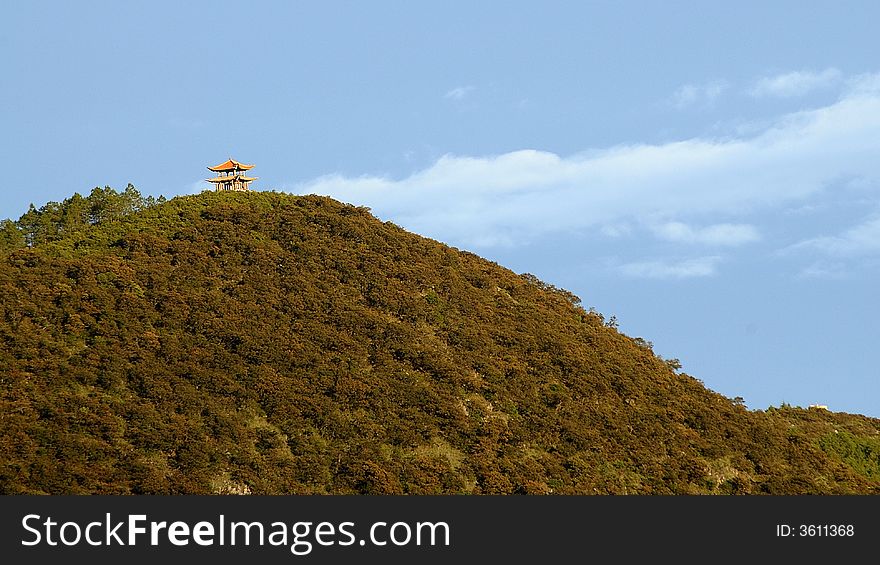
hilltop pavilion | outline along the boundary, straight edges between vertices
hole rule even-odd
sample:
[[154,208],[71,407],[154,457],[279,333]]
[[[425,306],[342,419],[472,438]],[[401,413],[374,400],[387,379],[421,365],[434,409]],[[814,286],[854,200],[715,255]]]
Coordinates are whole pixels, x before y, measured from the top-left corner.
[[216,172],[217,176],[205,180],[214,184],[217,191],[249,191],[249,183],[259,178],[245,176],[244,172],[252,169],[255,165],[249,165],[241,163],[230,158],[225,162],[213,167],[206,167],[211,171]]

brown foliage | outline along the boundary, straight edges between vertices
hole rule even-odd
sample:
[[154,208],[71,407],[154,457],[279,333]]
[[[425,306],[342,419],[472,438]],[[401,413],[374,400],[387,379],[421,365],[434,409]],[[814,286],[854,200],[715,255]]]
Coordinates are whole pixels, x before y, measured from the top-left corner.
[[[37,211],[29,212],[28,225],[41,226],[29,245],[7,232],[0,283],[0,493],[629,493],[875,493],[879,484],[823,449],[817,440],[831,424],[806,421],[792,429],[799,411],[754,412],[709,390],[652,353],[647,342],[622,335],[596,312],[585,311],[572,294],[373,218],[366,210],[316,196],[298,197],[273,193],[204,194],[138,207],[63,231],[48,227]],[[862,418],[852,433],[877,434],[877,421]],[[64,218],[64,204],[50,211]]]

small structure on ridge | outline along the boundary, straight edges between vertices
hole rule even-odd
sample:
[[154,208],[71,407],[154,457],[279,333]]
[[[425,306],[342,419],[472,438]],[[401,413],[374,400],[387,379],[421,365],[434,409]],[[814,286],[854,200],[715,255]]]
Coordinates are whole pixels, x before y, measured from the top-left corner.
[[258,178],[246,176],[243,172],[252,169],[255,165],[249,165],[241,163],[230,158],[225,162],[213,167],[208,167],[209,170],[217,173],[217,177],[206,179],[208,182],[213,183],[218,191],[248,191],[250,183]]

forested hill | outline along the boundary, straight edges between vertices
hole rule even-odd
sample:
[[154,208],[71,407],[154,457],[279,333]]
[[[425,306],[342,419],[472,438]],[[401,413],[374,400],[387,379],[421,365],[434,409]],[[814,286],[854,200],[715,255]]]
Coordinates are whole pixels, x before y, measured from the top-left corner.
[[103,189],[31,210],[19,220],[0,223],[0,493],[856,493],[880,492],[880,420],[786,406],[755,412],[712,391],[651,351],[649,342],[621,334],[598,313],[586,310],[572,294],[372,217],[368,211],[326,198],[261,192],[199,194],[165,201],[144,198],[132,186],[123,192]]

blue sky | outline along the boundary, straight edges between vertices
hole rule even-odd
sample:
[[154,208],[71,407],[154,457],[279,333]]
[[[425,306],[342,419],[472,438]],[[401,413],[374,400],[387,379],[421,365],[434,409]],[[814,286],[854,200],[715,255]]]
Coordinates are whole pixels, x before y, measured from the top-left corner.
[[880,371],[875,353],[880,327],[880,57],[880,4],[873,2],[338,2],[154,3],[22,2],[5,7],[0,48],[5,64],[0,91],[6,188],[0,191],[0,217],[18,218],[32,201],[37,206],[105,185],[121,188],[131,181],[144,193],[171,196],[205,190],[206,167],[231,157],[256,164],[257,188],[323,194],[372,208],[376,216],[569,289],[607,316],[616,315],[623,332],[650,340],[660,355],[679,358],[685,370],[726,396],[742,396],[749,407],[819,404],[880,417]]

